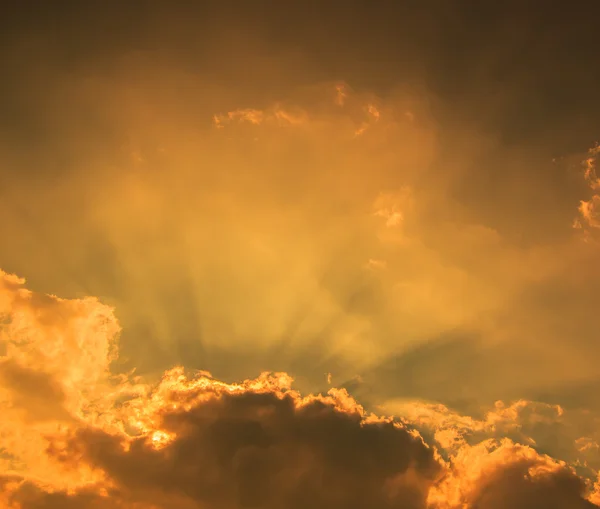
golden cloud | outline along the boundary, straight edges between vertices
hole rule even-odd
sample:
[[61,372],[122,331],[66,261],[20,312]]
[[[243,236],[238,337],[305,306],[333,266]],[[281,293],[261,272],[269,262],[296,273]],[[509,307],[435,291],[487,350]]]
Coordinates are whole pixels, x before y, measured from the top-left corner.
[[[0,501],[10,509],[58,508],[189,509],[206,506],[283,508],[310,505],[316,507],[405,507],[443,509],[470,507],[482,508],[547,506],[593,508],[586,496],[595,497],[591,487],[569,465],[505,438],[472,443],[438,440],[429,446],[419,432],[433,427],[449,436],[488,430],[505,433],[522,422],[530,403],[519,401],[508,407],[499,404],[482,421],[458,416],[443,406],[404,405],[400,418],[382,417],[366,411],[343,389],[331,388],[327,394],[302,396],[287,373],[268,373],[237,383],[225,383],[204,372],[189,374],[181,367],[168,370],[156,384],[110,373],[110,363],[116,359],[118,327],[112,309],[91,298],[67,300],[26,291],[23,280],[2,272],[2,340],[5,350],[1,383],[5,415],[11,415],[0,435],[0,445],[7,458],[0,482]],[[548,406],[527,414],[528,422],[540,423],[562,417],[561,408]],[[45,411],[46,404],[62,411]]]
[[[82,97],[91,97],[116,131],[116,143],[79,156],[74,166],[91,170],[66,172],[49,185],[36,188],[15,178],[7,195],[17,196],[24,215],[8,201],[0,202],[2,237],[14,239],[6,246],[6,264],[48,290],[66,295],[100,295],[117,308],[125,330],[119,362],[156,375],[175,363],[206,367],[223,380],[245,379],[266,368],[293,372],[304,392],[320,391],[324,371],[342,380],[370,371],[377,378],[378,368],[418,344],[429,344],[452,331],[483,337],[480,355],[487,358],[486,368],[479,368],[481,358],[460,371],[466,377],[477,371],[479,377],[464,384],[465,399],[523,398],[522,390],[540,390],[550,383],[579,383],[596,376],[594,340],[575,348],[557,346],[564,337],[591,337],[594,331],[572,331],[589,323],[596,310],[577,299],[592,291],[594,276],[580,242],[572,242],[573,199],[557,215],[558,229],[549,224],[547,208],[530,206],[525,213],[508,206],[500,211],[496,201],[513,195],[506,190],[478,183],[481,164],[492,164],[497,147],[457,115],[443,127],[428,105],[427,94],[402,91],[380,98],[335,82],[293,92],[276,102],[233,99],[202,81],[146,66],[133,58],[109,80],[99,75],[93,81],[75,76],[66,81]],[[454,377],[453,366],[442,366],[409,385],[419,398],[434,390],[451,399],[450,386],[435,377]],[[549,292],[545,284],[565,285],[568,297],[559,312],[546,313]],[[187,80],[207,88],[200,106],[185,93]],[[523,164],[518,155],[502,153],[497,174]],[[549,194],[546,183],[536,181],[534,187],[527,199]],[[522,355],[516,376],[508,376],[514,355]],[[405,384],[381,384],[376,391],[404,390]],[[151,91],[135,85],[154,80],[162,84]],[[6,379],[16,376],[13,364],[6,364]],[[533,241],[542,232],[549,241]],[[65,143],[81,144],[67,136]],[[354,134],[367,124],[362,136]]]
[[579,229],[600,228],[600,194],[597,193],[600,191],[600,179],[597,175],[596,170],[597,161],[600,154],[600,145],[597,145],[588,151],[588,155],[582,164],[584,168],[584,179],[589,188],[594,194],[587,200],[581,200],[578,208],[579,216],[575,221],[574,226]]

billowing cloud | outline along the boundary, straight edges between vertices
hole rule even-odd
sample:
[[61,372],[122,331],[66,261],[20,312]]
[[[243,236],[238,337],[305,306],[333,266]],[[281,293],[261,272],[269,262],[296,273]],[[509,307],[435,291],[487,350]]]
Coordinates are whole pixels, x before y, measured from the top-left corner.
[[[116,358],[118,326],[112,310],[95,299],[67,300],[26,291],[23,279],[2,273],[3,375],[0,383],[17,435],[2,429],[0,448],[14,460],[6,462],[0,485],[0,499],[7,509],[59,508],[188,509],[213,506],[230,508],[255,507],[406,507],[440,509],[550,506],[592,508],[593,486],[564,461],[553,459],[507,437],[513,431],[528,432],[523,426],[555,421],[563,415],[561,408],[519,402],[507,407],[498,404],[483,420],[459,416],[444,406],[412,403],[393,409],[398,417],[380,417],[364,409],[343,389],[331,388],[326,394],[303,396],[293,388],[291,377],[284,373],[268,373],[237,383],[223,383],[205,372],[188,373],[183,367],[169,369],[156,384],[128,376],[112,376],[109,367]],[[36,398],[62,410],[35,414],[19,412]],[[440,438],[439,433],[463,438],[450,443]],[[479,440],[464,440],[467,434],[483,433]],[[88,383],[80,377],[82,366],[89,375]],[[428,438],[430,429],[437,430],[433,441]],[[498,440],[483,436],[493,430]],[[41,402],[29,410],[45,409]]]
[[0,426],[0,449],[7,454],[1,456],[1,463],[8,469],[34,476],[47,476],[48,480],[71,482],[69,476],[56,471],[43,455],[45,435],[83,420],[98,424],[111,419],[103,413],[111,406],[107,399],[111,398],[109,365],[117,356],[117,338],[120,328],[111,308],[92,298],[68,300],[32,292],[23,287],[24,280],[0,270],[0,315],[2,322],[0,329],[0,347],[4,353],[0,356],[0,406],[4,418]]
[[466,446],[453,458],[451,468],[446,479],[432,490],[429,500],[433,507],[448,508],[459,507],[493,509],[510,506],[515,508],[546,507],[591,509],[597,507],[583,497],[587,490],[585,482],[563,463],[554,461],[550,457],[540,455],[529,447],[516,445],[507,439],[499,443],[491,442],[483,442],[474,447]]
[[484,441],[509,439],[514,443],[531,448],[578,467],[579,471],[585,475],[593,477],[599,466],[600,457],[596,441],[599,437],[596,429],[597,417],[587,412],[563,409],[560,405],[521,400],[506,404],[499,400],[478,419],[458,412],[438,403],[410,400],[393,400],[386,403],[382,408],[385,412],[401,416],[418,426],[426,438],[438,444],[441,449],[450,456],[466,446],[472,447]]

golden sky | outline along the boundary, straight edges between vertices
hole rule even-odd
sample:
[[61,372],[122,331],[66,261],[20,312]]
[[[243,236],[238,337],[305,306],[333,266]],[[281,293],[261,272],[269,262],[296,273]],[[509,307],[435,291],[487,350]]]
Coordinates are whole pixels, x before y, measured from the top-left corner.
[[13,4],[0,23],[0,495],[0,509],[181,509],[412,508],[416,509],[589,508],[600,506],[600,335],[598,331],[600,263],[600,121],[597,4],[578,0],[561,10],[542,2],[380,2],[164,2],[150,1]]

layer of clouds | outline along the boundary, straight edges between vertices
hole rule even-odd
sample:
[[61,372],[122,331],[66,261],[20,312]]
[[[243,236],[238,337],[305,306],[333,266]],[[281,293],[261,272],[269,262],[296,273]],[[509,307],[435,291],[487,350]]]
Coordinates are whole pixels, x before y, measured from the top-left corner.
[[[137,465],[136,451],[156,459],[157,473],[177,448],[159,412],[169,391],[231,388],[251,397],[257,391],[297,409],[302,397],[290,393],[288,376],[252,380],[260,371],[288,371],[303,394],[317,393],[329,385],[342,386],[370,412],[401,414],[438,452],[426,473],[384,489],[389,504],[411,494],[416,504],[495,506],[497,490],[511,484],[511,496],[542,506],[544,493],[560,504],[562,494],[577,505],[581,479],[594,480],[598,466],[598,341],[597,148],[588,149],[598,137],[593,17],[585,2],[559,14],[506,2],[474,22],[474,11],[443,2],[435,9],[394,2],[388,6],[322,5],[317,25],[312,10],[286,5],[285,16],[274,8],[166,8],[150,2],[142,9],[130,6],[73,9],[66,17],[60,8],[5,12],[0,52],[5,78],[0,85],[0,267],[28,278],[31,294],[17,277],[3,275],[0,386],[2,461],[4,494],[17,506],[129,507],[173,504],[196,507],[195,492],[153,493],[152,501],[113,466],[115,458]],[[327,408],[346,402],[335,424],[365,418],[341,391],[325,402]],[[189,369],[210,369],[216,379],[190,376]],[[202,402],[178,417],[202,415]],[[398,457],[421,457],[418,445]],[[270,429],[268,412],[255,420]],[[370,479],[370,466],[353,469]],[[146,376],[137,380],[129,373],[134,367]],[[401,425],[391,435],[407,438]],[[381,496],[376,479],[369,493]]]
[[[379,417],[360,406],[344,389],[330,389],[327,394],[303,396],[292,387],[292,378],[284,373],[268,373],[237,383],[224,383],[203,372],[188,373],[180,366],[165,372],[159,383],[147,383],[133,376],[111,376],[107,365],[116,358],[119,328],[112,310],[94,299],[67,300],[26,291],[23,280],[2,272],[1,298],[3,359],[2,398],[5,419],[0,437],[0,446],[6,458],[0,483],[0,500],[9,509],[60,508],[189,509],[205,507],[370,507],[458,508],[463,507],[592,507],[597,494],[592,482],[595,469],[580,477],[573,461],[556,460],[536,450],[536,442],[523,443],[539,424],[558,423],[564,412],[558,407],[519,401],[508,407],[499,405],[482,420],[459,415],[444,406],[414,401],[385,409],[398,417]],[[53,406],[62,410],[39,415],[38,410]],[[87,382],[80,379],[82,366],[89,375]],[[592,442],[578,440],[582,450]]]
[[[73,114],[45,116],[60,135],[52,145],[58,154],[39,149],[24,155],[17,144],[2,148],[6,171],[0,236],[11,239],[2,253],[3,267],[27,276],[34,288],[67,296],[97,295],[115,307],[123,327],[122,354],[112,371],[138,370],[157,376],[174,363],[209,370],[226,381],[249,377],[266,369],[292,372],[302,390],[322,390],[328,373],[343,382],[362,375],[366,405],[397,397],[434,399],[468,412],[497,399],[539,399],[569,406],[575,392],[580,404],[593,406],[599,358],[594,321],[598,300],[597,244],[591,241],[595,228],[581,216],[582,229],[570,228],[582,199],[591,218],[594,152],[571,155],[553,163],[545,147],[510,149],[459,115],[442,116],[428,93],[400,87],[383,98],[338,81],[291,90],[278,101],[239,101],[231,91],[219,89],[208,76],[190,75],[177,66],[139,54],[127,54],[106,69],[71,73],[45,69],[48,103]],[[107,129],[106,137],[85,123],[69,116],[81,111]],[[54,171],[49,163],[63,161]]]

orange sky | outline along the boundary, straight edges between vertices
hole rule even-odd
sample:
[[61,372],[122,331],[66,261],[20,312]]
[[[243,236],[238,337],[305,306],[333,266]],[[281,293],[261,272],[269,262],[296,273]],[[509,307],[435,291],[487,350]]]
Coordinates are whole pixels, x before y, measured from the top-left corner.
[[590,2],[576,1],[565,13],[512,1],[492,9],[465,2],[384,2],[333,2],[203,3],[195,7],[155,2],[63,4],[31,11],[14,7],[1,23],[0,160],[0,509],[146,509],[352,507],[453,509],[515,507],[593,508],[600,504],[600,421],[597,324],[600,241],[600,109],[595,85],[600,77]]

